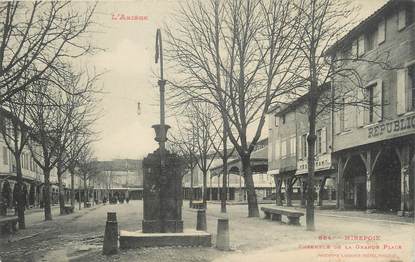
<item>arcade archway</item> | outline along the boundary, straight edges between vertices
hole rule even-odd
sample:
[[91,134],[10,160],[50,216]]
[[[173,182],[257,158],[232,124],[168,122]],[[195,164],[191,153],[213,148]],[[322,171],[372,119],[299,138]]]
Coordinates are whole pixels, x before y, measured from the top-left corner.
[[401,177],[400,172],[401,168],[399,159],[395,151],[392,147],[385,147],[382,151],[376,164],[374,168],[375,181],[375,205],[377,210],[386,211],[398,211],[400,207],[401,195]]

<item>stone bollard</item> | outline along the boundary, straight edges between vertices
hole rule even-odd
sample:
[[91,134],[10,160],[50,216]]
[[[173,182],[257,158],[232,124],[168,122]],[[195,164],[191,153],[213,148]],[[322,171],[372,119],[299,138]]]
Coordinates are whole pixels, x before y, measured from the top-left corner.
[[206,231],[207,230],[206,217],[206,210],[204,209],[201,209],[197,210],[197,223],[196,230],[202,231]]
[[118,252],[118,226],[117,222],[116,213],[114,212],[108,212],[107,215],[107,219],[104,237],[103,252],[103,254],[108,255],[114,254]]
[[230,250],[229,230],[229,219],[227,218],[218,218],[217,235],[216,244],[216,248],[220,250],[226,251]]

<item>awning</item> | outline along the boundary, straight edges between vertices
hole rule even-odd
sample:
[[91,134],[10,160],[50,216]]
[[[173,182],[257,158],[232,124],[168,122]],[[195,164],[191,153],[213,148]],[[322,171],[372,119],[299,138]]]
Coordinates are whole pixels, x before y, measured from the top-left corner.
[[[265,158],[253,158],[251,157],[250,161],[251,165],[252,173],[265,173],[267,170],[268,164],[268,160]],[[234,159],[230,161],[228,161],[228,172],[231,173],[240,173],[242,169],[242,163],[240,159]],[[213,176],[215,176],[222,173],[223,169],[223,165],[219,165],[212,168],[210,168],[210,171]]]

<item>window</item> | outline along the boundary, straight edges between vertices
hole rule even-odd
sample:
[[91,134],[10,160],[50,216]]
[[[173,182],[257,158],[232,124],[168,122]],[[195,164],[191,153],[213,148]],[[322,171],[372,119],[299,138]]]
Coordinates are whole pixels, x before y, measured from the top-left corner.
[[285,124],[286,120],[286,117],[284,113],[282,116],[282,124]]
[[345,100],[343,97],[341,100],[339,115],[339,121],[340,125],[339,126],[340,132],[344,131],[345,127]]
[[321,153],[326,153],[327,151],[327,135],[326,131],[327,133],[326,127],[323,127],[321,130]]
[[28,153],[26,153],[26,161],[25,166],[26,164],[26,169],[29,170],[30,166],[30,154]]
[[20,157],[20,164],[22,169],[26,168],[25,167],[25,160],[24,162],[25,158],[25,154],[23,152]]
[[358,49],[358,41],[356,40],[355,39],[352,43],[352,57],[350,58],[355,59],[359,56]]
[[411,96],[411,106],[412,110],[415,110],[415,65],[413,65],[409,67],[408,72],[409,76],[409,80]]
[[378,26],[378,43],[379,45],[383,43],[384,41],[385,43],[386,37],[386,20],[384,17],[380,22]]
[[368,123],[373,123],[374,121],[374,87],[376,86],[372,85],[367,87],[367,91],[368,105]]
[[277,116],[276,115],[274,119],[275,121],[275,127],[278,127],[279,125],[279,117]]
[[316,138],[317,136],[316,143],[316,152],[317,154],[321,154],[322,152],[322,129],[320,129],[316,131]]
[[290,154],[293,156],[297,155],[296,154],[296,137],[292,137],[290,141]]
[[414,9],[410,7],[407,7],[406,10],[407,11],[406,14],[406,22],[407,26],[411,25],[414,21],[414,15],[413,11]]
[[26,154],[24,153],[22,153],[21,165],[23,169],[26,169]]
[[413,91],[411,95],[410,93],[413,89],[413,65],[407,68],[403,69],[398,69],[397,72],[397,88],[396,92],[397,100],[396,107],[397,105],[397,114],[400,115],[412,110],[413,106],[413,102],[412,105],[413,99]]
[[360,57],[364,55],[365,51],[365,37],[366,36],[362,35],[358,38],[358,43],[357,41],[358,47],[357,47],[358,49],[358,57]]
[[8,165],[9,164],[8,157],[8,151],[7,147],[4,146],[3,149],[3,161],[4,165]]
[[375,44],[375,35],[376,31],[375,30],[371,30],[373,31],[368,32],[366,36],[366,40],[365,42],[366,46],[365,46],[367,51],[371,51],[374,48]]
[[382,120],[383,116],[383,88],[382,81],[380,78],[369,83],[366,88],[366,95],[367,107],[365,121],[368,124],[377,122]]
[[33,159],[31,155],[30,157],[30,170],[33,171],[34,171]]
[[352,59],[352,46],[348,45],[343,51],[343,55],[342,59],[343,59],[347,60],[343,62],[346,62],[348,61],[348,59]]
[[301,147],[302,151],[301,156],[304,158],[308,157],[307,156],[307,134],[305,134],[301,136]]
[[408,22],[408,15],[407,8],[409,11],[409,7],[401,7],[401,9],[399,9],[397,17],[398,17],[398,29],[399,31],[404,29],[409,23]]

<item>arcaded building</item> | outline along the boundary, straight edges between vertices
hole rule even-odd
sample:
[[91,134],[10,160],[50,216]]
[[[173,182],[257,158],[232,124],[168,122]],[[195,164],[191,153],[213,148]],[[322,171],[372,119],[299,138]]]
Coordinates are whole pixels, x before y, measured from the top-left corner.
[[[352,84],[346,74],[336,74],[329,88],[332,93],[333,104],[328,115],[317,120],[316,170],[316,196],[321,199],[319,193],[336,200],[336,207],[341,210],[345,209],[364,210],[371,212],[388,212],[412,217],[414,213],[415,166],[415,5],[413,1],[391,0],[355,27],[329,49],[328,55],[334,58],[337,71],[346,68],[360,80]],[[305,140],[307,136],[308,121],[304,114],[300,113],[304,97],[301,97],[290,105],[274,109],[269,112],[269,142],[268,173],[274,175],[277,180],[295,179],[303,183],[307,174],[306,150]],[[330,186],[334,187],[331,194],[327,192]],[[300,182],[296,185],[301,190]]]
[[[414,183],[415,161],[414,157],[415,143],[415,26],[414,21],[415,5],[414,1],[405,1],[391,0],[352,30],[329,50],[333,56],[352,59],[347,66],[354,69],[361,77],[363,85],[355,94],[363,100],[365,106],[352,105],[347,103],[333,114],[333,148],[332,153],[337,165],[337,205],[339,209],[349,208],[364,209],[371,211],[398,212],[399,215],[413,215],[414,205]],[[349,82],[338,75],[334,80],[334,88],[335,92],[346,87]],[[387,62],[387,66],[380,66],[378,62]]]
[[[285,204],[291,206],[291,200],[296,200],[301,199],[301,204],[305,205],[305,194],[308,169],[308,151],[307,138],[308,134],[307,95],[304,95],[287,105],[279,106],[268,111],[269,133],[268,150],[268,174],[274,176],[277,193],[283,194],[280,197],[285,199]],[[316,203],[321,206],[324,200],[331,200],[335,198],[335,193],[334,182],[336,178],[336,172],[332,158],[332,133],[331,114],[330,110],[322,112],[318,117],[316,123],[316,135],[317,137],[315,151],[315,172],[314,183],[316,186]],[[330,85],[325,86],[326,92],[330,92]],[[281,200],[278,204],[282,204]]]

